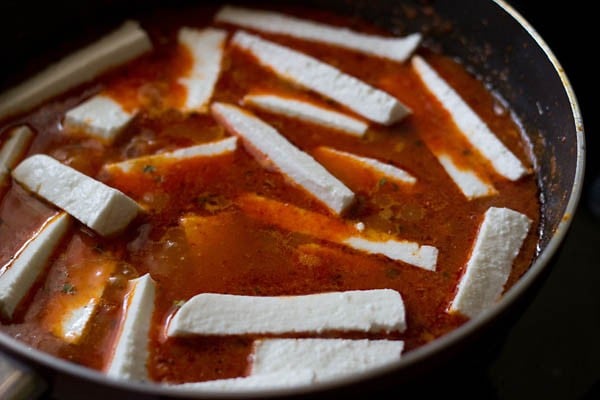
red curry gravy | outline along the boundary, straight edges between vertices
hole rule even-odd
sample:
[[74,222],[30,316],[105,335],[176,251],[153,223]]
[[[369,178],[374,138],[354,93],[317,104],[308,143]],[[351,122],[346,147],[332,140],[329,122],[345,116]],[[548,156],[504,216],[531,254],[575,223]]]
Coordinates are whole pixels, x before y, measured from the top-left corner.
[[[506,287],[512,286],[527,270],[536,253],[540,206],[535,173],[513,182],[493,174],[489,176],[499,195],[467,201],[430,151],[433,146],[477,164],[485,161],[464,142],[449,134],[457,129],[446,111],[424,87],[408,63],[401,64],[326,45],[269,34],[260,35],[313,56],[393,95],[413,110],[413,115],[389,127],[373,124],[364,138],[352,137],[327,128],[268,113],[254,112],[308,154],[323,145],[397,164],[419,179],[413,187],[398,185],[347,164],[328,163],[331,172],[355,191],[358,200],[342,218],[400,238],[438,247],[439,254],[436,273],[376,255],[370,255],[264,224],[243,214],[234,199],[245,193],[254,193],[327,215],[329,211],[305,192],[286,183],[279,173],[266,171],[243,149],[219,158],[185,160],[167,168],[152,164],[135,174],[106,174],[101,170],[104,164],[221,139],[228,135],[209,114],[183,114],[176,110],[186,93],[177,79],[191,67],[191,56],[177,46],[176,33],[181,26],[206,27],[213,10],[197,9],[159,23],[151,19],[142,24],[154,41],[154,51],[52,101],[11,122],[29,125],[37,134],[28,154],[44,153],[119,190],[149,207],[123,234],[106,240],[78,223],[57,250],[44,273],[14,314],[14,318],[0,325],[2,331],[42,351],[100,371],[109,360],[119,324],[127,281],[149,272],[158,285],[150,346],[149,373],[154,381],[177,383],[244,376],[254,337],[165,339],[165,323],[182,302],[202,292],[276,296],[362,289],[390,288],[400,292],[405,303],[408,328],[404,334],[371,335],[330,332],[319,337],[392,338],[405,340],[407,353],[459,327],[467,319],[446,313],[471,250],[483,215],[490,206],[507,207],[527,215],[534,223],[516,261]],[[529,146],[511,111],[454,59],[421,48],[417,51],[447,80],[508,147],[528,167],[533,168]],[[140,113],[110,147],[90,138],[66,135],[60,125],[65,112],[101,89],[127,108],[142,104]],[[0,199],[0,266],[7,264],[13,255],[56,209],[12,182]],[[278,79],[276,75],[258,65],[248,54],[228,46],[213,100],[237,104],[248,93],[266,90],[309,100],[314,96]],[[85,281],[89,268],[99,268],[98,276],[109,281],[84,337],[78,344],[69,344],[54,336],[49,328],[62,298],[79,294],[94,284]],[[178,220],[184,215],[221,216],[212,223],[196,227],[197,240],[189,243]],[[301,16],[355,28],[368,33],[380,32],[362,22],[305,10]],[[352,114],[332,102],[331,108]]]

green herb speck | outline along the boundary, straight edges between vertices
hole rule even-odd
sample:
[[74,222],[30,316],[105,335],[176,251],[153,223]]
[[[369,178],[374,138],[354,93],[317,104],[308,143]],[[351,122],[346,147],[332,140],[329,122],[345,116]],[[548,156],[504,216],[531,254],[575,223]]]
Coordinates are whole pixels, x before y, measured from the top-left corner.
[[173,302],[173,306],[178,308],[182,307],[185,303],[185,300],[174,300]]
[[392,268],[388,268],[385,273],[387,278],[393,279],[399,276],[400,275],[400,271],[398,269]]
[[152,165],[145,165],[143,169],[143,172],[146,173],[152,173],[156,171],[156,167]]
[[63,286],[61,291],[65,294],[72,295],[76,293],[76,289],[75,286],[69,283],[65,283]]

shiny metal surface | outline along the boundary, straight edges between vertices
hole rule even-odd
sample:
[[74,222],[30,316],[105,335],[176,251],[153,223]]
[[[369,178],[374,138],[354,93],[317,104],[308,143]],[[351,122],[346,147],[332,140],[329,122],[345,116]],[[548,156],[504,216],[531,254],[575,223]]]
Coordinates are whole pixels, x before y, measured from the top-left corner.
[[11,400],[23,400],[39,398],[47,389],[47,383],[37,375],[37,373],[30,368],[12,358],[0,353],[0,399]]

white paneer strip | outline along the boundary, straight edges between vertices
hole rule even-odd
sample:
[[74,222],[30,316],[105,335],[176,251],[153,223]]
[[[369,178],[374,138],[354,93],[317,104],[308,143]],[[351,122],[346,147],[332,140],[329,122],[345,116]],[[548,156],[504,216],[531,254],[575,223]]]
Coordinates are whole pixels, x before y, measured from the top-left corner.
[[196,335],[236,335],[269,334],[339,331],[384,332],[403,332],[406,328],[405,312],[403,300],[398,292],[390,289],[377,289],[313,294],[309,295],[264,297],[206,293],[198,295],[187,301],[177,312],[170,322],[167,333],[169,337]]
[[119,171],[126,173],[132,172],[137,169],[141,170],[148,165],[154,165],[162,163],[174,162],[198,158],[206,158],[219,156],[232,153],[237,149],[238,137],[230,137],[225,139],[209,143],[184,148],[169,152],[160,153],[155,155],[141,157],[120,162],[105,165],[105,169],[110,172]]
[[438,160],[446,172],[468,200],[472,200],[478,198],[496,195],[498,193],[492,184],[484,181],[473,171],[462,168],[457,166],[449,155],[441,154],[437,155]]
[[225,6],[215,15],[215,21],[228,23],[259,31],[290,36],[301,39],[333,45],[380,57],[387,58],[395,61],[404,62],[413,53],[420,43],[421,35],[417,33],[404,37],[385,37],[360,33],[344,28],[337,27],[298,18],[279,13],[231,6]]
[[401,357],[404,347],[404,342],[397,340],[378,340],[320,339],[265,339],[255,341],[252,356],[251,376],[257,376],[287,371],[312,370],[315,374],[315,381],[317,382],[365,371],[398,361]]
[[11,89],[0,96],[0,119],[17,113],[26,111],[35,107],[55,96],[90,80],[110,69],[116,67],[133,59],[152,49],[152,42],[136,21],[127,21],[121,27],[99,40],[63,59],[18,86]]
[[51,203],[64,210],[95,231],[104,236],[108,236],[122,231],[136,216],[140,210],[138,204],[121,192],[106,185],[48,156],[39,154],[29,157],[20,163],[12,172],[13,178],[25,187]]
[[357,137],[363,137],[368,128],[368,124],[362,121],[344,114],[327,109],[308,102],[271,94],[246,95],[243,100],[244,104],[252,106],[262,110],[286,116],[286,117],[295,118],[305,121],[341,131]]
[[4,185],[10,172],[21,159],[26,152],[30,145],[34,135],[33,131],[28,126],[20,126],[11,130],[8,135],[8,139],[6,139],[0,148],[0,188]]
[[221,30],[210,28],[200,30],[184,27],[179,30],[178,37],[179,44],[187,49],[192,56],[193,62],[190,74],[188,76],[180,78],[180,82],[187,88],[187,95],[184,107],[184,111],[206,112],[208,109],[208,103],[213,94],[214,88],[220,75],[225,42],[227,37],[227,32]]
[[56,336],[68,343],[78,343],[85,333],[92,317],[102,297],[110,276],[116,268],[116,262],[112,260],[106,260],[101,257],[88,257],[82,261],[78,261],[83,267],[70,270],[68,283],[63,286],[62,290],[49,300],[45,307],[44,325]]
[[243,141],[245,148],[260,162],[264,165],[275,169],[283,174],[294,184],[305,190],[329,208],[333,213],[340,214],[353,202],[355,197],[354,193],[310,156],[296,147],[272,127],[253,115],[235,106],[222,103],[215,103],[212,107],[213,116],[220,122],[233,134],[239,136]]
[[61,241],[68,230],[71,220],[67,214],[63,213],[51,218],[41,229],[24,247],[20,253],[18,253],[12,262],[0,277],[0,310],[3,316],[10,319],[15,309],[34,283],[47,264],[54,251]]
[[532,221],[525,215],[510,209],[490,207],[486,213],[471,254],[466,266],[466,270],[459,283],[457,292],[449,309],[450,313],[458,313],[473,318],[495,304],[500,298],[510,274],[514,260],[518,255],[530,228]]
[[62,338],[69,343],[77,343],[82,336],[95,310],[98,303],[98,298],[90,298],[87,304],[69,311],[59,329],[57,329],[54,333]]
[[147,274],[130,282],[130,290],[124,301],[124,316],[112,358],[106,370],[107,375],[116,379],[142,381],[147,380],[148,376],[147,364],[149,352],[149,335],[151,322],[154,309],[156,286],[150,275]]
[[432,246],[424,245],[409,241],[397,240],[380,233],[364,232],[364,227],[359,224],[352,224],[284,203],[255,195],[246,194],[241,196],[237,200],[237,204],[244,213],[249,216],[288,231],[304,234],[323,240],[344,245],[356,250],[372,254],[383,255],[393,260],[403,262],[430,271],[435,271],[437,265],[438,249]]
[[529,172],[518,158],[501,142],[485,123],[469,106],[451,86],[421,57],[416,56],[411,59],[413,68],[427,88],[450,114],[458,128],[462,131],[465,137],[478,152],[490,162],[497,173],[510,180],[517,180]]
[[187,392],[199,392],[208,391],[229,392],[255,390],[270,390],[292,388],[314,383],[315,379],[315,373],[308,369],[296,369],[288,371],[283,371],[267,374],[253,375],[245,377],[197,382],[173,385],[168,385],[167,387]]
[[389,240],[385,241],[375,241],[360,237],[349,237],[341,242],[354,249],[373,254],[381,254],[393,260],[401,261],[414,266],[422,268],[429,271],[435,271],[436,269],[438,255],[439,251],[436,247],[421,245],[417,243],[406,241]]
[[135,116],[136,112],[126,112],[119,103],[109,97],[102,95],[96,95],[70,110],[66,113],[63,123],[64,129],[68,132],[83,132],[88,135],[109,143],[113,142],[117,136]]
[[302,53],[260,38],[256,36],[240,31],[235,34],[232,40],[232,44],[248,52],[258,59],[260,64],[272,70],[281,78],[313,91],[333,100],[347,107],[358,114],[372,121],[386,125],[390,125],[402,119],[411,113],[411,110],[394,97],[356,78],[346,74],[334,67]]
[[317,150],[327,153],[342,157],[354,162],[360,163],[363,167],[371,170],[377,174],[389,179],[402,183],[411,185],[415,184],[417,180],[414,176],[402,169],[375,159],[356,155],[351,153],[338,150],[326,146],[322,146]]

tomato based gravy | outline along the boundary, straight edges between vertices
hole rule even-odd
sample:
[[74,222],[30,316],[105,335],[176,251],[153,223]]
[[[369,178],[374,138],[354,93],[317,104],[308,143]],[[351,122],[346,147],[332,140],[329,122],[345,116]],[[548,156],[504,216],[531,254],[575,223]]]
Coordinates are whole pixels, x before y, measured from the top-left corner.
[[[211,25],[232,34],[240,27],[211,20],[216,9],[203,7],[175,12],[163,20],[153,17],[139,21],[153,42],[153,50],[55,98],[26,113],[4,121],[0,145],[7,139],[9,128],[25,124],[36,134],[24,157],[42,153],[125,194],[142,206],[142,212],[119,234],[105,238],[76,220],[10,318],[2,316],[1,331],[35,348],[71,362],[102,371],[110,361],[122,323],[128,281],[149,273],[157,286],[149,337],[148,375],[153,382],[186,383],[247,376],[253,340],[266,337],[301,337],[404,340],[404,354],[439,338],[467,322],[468,317],[448,311],[472,251],[485,213],[491,207],[511,208],[533,221],[503,289],[508,290],[528,269],[536,255],[541,207],[533,158],[526,137],[510,108],[453,58],[419,46],[415,51],[446,80],[530,172],[516,181],[495,173],[489,162],[471,146],[440,101],[425,86],[409,62],[394,61],[331,45],[265,32],[251,31],[263,38],[311,56],[395,97],[413,111],[409,116],[387,126],[369,121],[339,104],[289,82],[258,63],[252,54],[226,43],[220,73],[210,101],[244,106],[244,95],[267,93],[320,104],[368,123],[367,133],[360,138],[328,127],[249,107],[244,108],[271,126],[295,146],[313,157],[356,194],[353,203],[339,216],[276,169],[263,167],[242,144],[233,152],[215,157],[198,157],[172,162],[150,161],[129,171],[106,171],[105,165],[224,139],[232,134],[208,112],[181,112],[188,91],[180,79],[192,69],[193,55],[177,43],[177,31],[184,26],[201,29]],[[300,334],[167,337],[166,326],[184,302],[203,292],[253,296],[283,296],[370,289],[392,289],[401,293],[406,311],[406,331],[373,333],[332,331]],[[288,229],[251,214],[239,200],[250,193],[326,217],[329,235],[341,234],[350,224],[369,232],[438,248],[435,272],[377,254],[370,254],[307,233],[306,228]],[[0,191],[0,267],[3,273],[44,222],[60,210],[11,179]],[[100,92],[136,115],[111,144],[81,132],[66,133],[62,122],[67,111]],[[435,157],[439,151],[452,156],[459,168],[477,167],[495,189],[495,194],[468,200]],[[92,296],[98,302],[81,338],[69,342],[58,332],[63,309],[85,303]],[[417,179],[413,185],[401,183],[320,149],[324,146],[401,167]],[[280,9],[288,14],[372,34],[386,34],[363,21],[351,20],[320,11]]]

